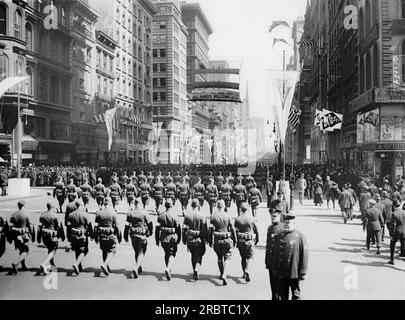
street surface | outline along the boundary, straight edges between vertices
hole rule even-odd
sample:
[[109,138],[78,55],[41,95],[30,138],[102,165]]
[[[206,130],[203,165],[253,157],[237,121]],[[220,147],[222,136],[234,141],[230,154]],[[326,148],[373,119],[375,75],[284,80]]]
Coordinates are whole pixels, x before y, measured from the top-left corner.
[[[167,281],[164,274],[164,253],[162,247],[156,247],[154,237],[150,238],[143,266],[143,272],[138,279],[132,279],[132,270],[134,263],[134,254],[130,243],[122,242],[118,247],[118,252],[111,264],[112,273],[107,278],[99,271],[102,262],[101,251],[96,243],[90,242],[90,251],[83,263],[85,271],[78,276],[73,275],[74,252],[65,253],[68,242],[61,244],[55,259],[58,268],[57,279],[57,289],[45,289],[47,276],[37,275],[40,263],[45,259],[47,251],[42,245],[31,244],[27,262],[29,271],[11,275],[7,274],[11,264],[18,254],[8,242],[6,252],[0,260],[0,265],[7,269],[0,272],[0,299],[108,299],[163,300],[167,299],[182,300],[248,300],[252,299],[265,300],[271,297],[268,272],[264,264],[266,232],[270,222],[270,217],[265,203],[262,204],[257,217],[260,237],[251,271],[251,283],[246,283],[242,277],[239,252],[235,248],[228,273],[228,286],[222,286],[222,281],[218,279],[219,273],[215,254],[212,248],[208,247],[200,273],[200,280],[196,282],[192,279],[192,270],[190,256],[185,246],[181,242],[172,271],[172,281]],[[306,200],[303,206],[299,206],[296,199],[293,212],[297,215],[297,229],[303,232],[307,239],[310,253],[309,270],[306,280],[301,283],[302,299],[328,300],[333,299],[405,299],[405,262],[397,258],[395,266],[388,265],[389,255],[389,237],[385,238],[380,257],[375,254],[375,246],[368,253],[365,249],[365,237],[358,218],[345,225],[339,211],[326,209],[326,203],[322,208],[313,206],[313,200]],[[51,189],[35,190],[36,197],[26,200],[27,204],[26,208],[37,227],[40,214],[49,200],[56,202],[47,194]],[[8,220],[16,208],[17,200],[0,199],[0,216]],[[118,207],[120,227],[124,229],[127,204],[123,202]],[[94,221],[96,206],[93,201],[90,208],[90,218]],[[233,203],[230,214],[236,217],[236,208]],[[206,203],[202,210],[209,217],[209,209]],[[180,204],[176,201],[176,208],[181,215]],[[150,210],[154,224],[157,216]],[[150,209],[154,208],[153,199],[150,204]],[[354,283],[357,274],[357,290]],[[347,287],[348,282],[353,288]],[[59,219],[63,220],[64,214]]]

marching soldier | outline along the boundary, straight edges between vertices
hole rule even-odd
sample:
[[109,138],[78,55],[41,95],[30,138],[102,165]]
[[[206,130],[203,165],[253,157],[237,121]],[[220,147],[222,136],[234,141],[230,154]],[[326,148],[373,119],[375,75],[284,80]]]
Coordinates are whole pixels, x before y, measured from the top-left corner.
[[187,171],[186,171],[183,177],[185,181],[186,184],[191,185],[191,181]]
[[133,171],[130,177],[129,177],[132,181],[135,186],[140,186],[138,185],[143,182],[139,181],[138,180],[137,175],[135,171]]
[[201,183],[201,179],[199,176],[197,179],[197,183],[193,185],[192,198],[194,199],[198,199],[199,203],[199,205],[198,209],[200,210],[204,203],[205,188],[203,184]]
[[152,190],[150,184],[144,181],[143,182],[139,187],[140,191],[141,200],[143,205],[143,209],[145,209],[149,202],[150,194],[151,196]]
[[253,182],[253,184],[249,192],[249,202],[251,206],[252,210],[253,217],[256,217],[256,212],[259,206],[262,201],[262,196],[260,190],[256,188],[256,183]]
[[158,171],[158,173],[155,178],[155,182],[156,184],[159,180],[163,185],[163,179],[164,179],[162,175],[161,171]]
[[272,208],[268,211],[270,211],[271,219],[272,224],[268,227],[267,231],[266,250],[265,261],[266,267],[269,271],[269,276],[272,295],[272,300],[279,300],[277,288],[278,285],[277,280],[272,269],[272,261],[275,250],[275,239],[277,235],[284,231],[284,226],[281,222],[281,211]]
[[199,278],[198,272],[200,267],[202,263],[202,259],[206,251],[206,241],[208,234],[208,226],[204,215],[199,210],[199,199],[193,199],[191,205],[192,209],[190,213],[186,214],[183,225],[183,243],[187,246],[188,250],[191,254],[191,259],[193,270],[193,277],[196,282]]
[[49,265],[55,266],[54,257],[58,248],[58,238],[65,242],[65,236],[63,228],[63,224],[59,223],[58,218],[55,212],[55,209],[52,203],[47,203],[47,211],[41,214],[39,221],[38,233],[37,236],[37,242],[40,243],[42,242],[48,250],[48,255],[44,262],[40,266],[41,272],[45,274],[48,273]]
[[18,201],[18,211],[14,212],[11,217],[9,226],[10,242],[14,240],[15,249],[19,251],[19,256],[17,260],[12,264],[12,273],[17,275],[17,268],[20,263],[22,267],[21,271],[27,271],[25,260],[29,252],[28,244],[30,241],[35,242],[35,232],[33,224],[32,224],[28,215],[24,209],[25,205],[25,200]]
[[80,186],[82,197],[82,199],[86,212],[88,212],[88,204],[89,204],[92,192],[92,188],[91,187],[88,183],[88,179],[84,179],[84,183]]
[[66,225],[67,227],[67,238],[71,245],[71,249],[75,252],[75,256],[76,260],[73,265],[73,269],[77,276],[78,274],[83,271],[82,264],[84,257],[88,254],[88,250],[89,238],[92,234],[92,227],[89,220],[88,215],[83,208],[83,203],[80,201],[76,201],[75,204],[76,210],[70,214],[69,214]]
[[174,207],[176,200],[176,196],[177,190],[176,186],[173,182],[169,172],[169,175],[166,180],[165,189],[165,200],[169,199],[169,197],[172,201]]
[[178,186],[178,197],[180,201],[182,208],[182,213],[184,217],[184,213],[186,209],[187,211],[188,202],[190,198],[190,189],[188,184],[186,183],[184,178],[183,178],[181,183]]
[[164,185],[167,186],[167,184],[172,183],[173,181],[173,179],[170,172],[169,171],[164,179]]
[[216,185],[218,189],[219,191],[224,183],[224,177],[223,177],[221,172],[220,171],[216,179]]
[[234,200],[236,204],[237,208],[238,216],[240,215],[241,207],[242,203],[247,201],[248,199],[248,194],[246,188],[242,183],[242,181],[241,179],[237,179],[237,184],[234,189]]
[[127,214],[126,224],[124,232],[124,240],[128,242],[130,236],[135,255],[135,267],[133,271],[134,278],[138,278],[138,275],[142,273],[142,262],[147,249],[147,245],[148,237],[153,236],[153,224],[150,220],[148,216],[146,211],[140,207],[138,199],[135,199],[135,208]]
[[241,215],[235,219],[235,226],[237,237],[237,246],[241,256],[241,261],[243,273],[243,278],[247,281],[245,282],[250,282],[250,278],[249,267],[251,262],[253,258],[255,245],[259,242],[259,235],[257,227],[255,221],[252,217],[247,214],[248,209],[248,205],[246,202],[241,205]]
[[[124,191],[129,177],[128,177],[126,172],[124,172],[120,177],[118,181],[118,183],[120,187],[121,190]],[[113,182],[114,184],[114,179]],[[122,196],[121,199],[122,201]]]
[[152,174],[152,172],[149,172],[148,176],[147,177],[147,184],[151,187],[153,187],[154,177]]
[[230,185],[228,180],[226,180],[226,183],[222,185],[219,189],[219,199],[220,199],[224,200],[225,204],[225,212],[227,212],[231,205],[232,195],[232,186]]
[[241,173],[239,172],[238,171],[238,176],[236,178],[236,183],[239,184],[239,182],[243,185],[244,178],[243,177]]
[[164,187],[160,179],[158,177],[158,179],[154,185],[153,188],[153,195],[156,206],[156,211],[158,215],[159,213],[159,208],[160,206],[163,202],[164,191]]
[[369,208],[365,212],[364,220],[363,225],[363,231],[367,230],[366,247],[369,251],[371,240],[375,239],[377,247],[377,251],[376,254],[378,255],[380,254],[381,240],[381,236],[382,226],[384,226],[384,221],[381,210],[375,207],[376,203],[375,199],[371,199],[367,202],[369,203]]
[[176,176],[173,177],[173,181],[176,186],[177,190],[179,186],[182,182],[182,178],[179,171],[178,170]]
[[235,184],[235,180],[231,172],[229,172],[229,174],[227,178],[228,183],[230,184],[232,188],[233,188]]
[[56,198],[59,204],[60,211],[58,212],[62,213],[62,207],[64,203],[66,197],[65,186],[62,180],[62,177],[59,177],[57,182],[55,184],[55,188],[53,192],[53,197]]
[[213,213],[213,209],[216,204],[218,200],[219,194],[218,189],[216,185],[214,185],[214,179],[212,178],[208,181],[210,181],[206,188],[206,199],[209,205],[210,209],[210,213],[211,217]]
[[98,177],[97,182],[98,182],[94,188],[95,194],[95,198],[99,209],[101,209],[104,202],[105,196],[106,198],[107,191],[105,187],[102,183],[102,179]]
[[[132,210],[134,203],[134,201],[137,196],[137,190],[135,185],[133,184],[132,179],[129,178],[127,182],[128,182],[126,186],[125,187],[125,195],[129,206],[129,210]],[[145,179],[146,181],[146,176]],[[140,180],[143,181],[145,180]]]
[[76,203],[78,201],[76,192],[73,195],[72,193],[70,197],[71,201],[67,204],[66,208],[65,217],[65,225],[67,225],[68,218],[71,213],[77,210]]
[[94,230],[96,241],[100,244],[100,248],[102,251],[103,264],[101,266],[103,273],[108,277],[110,270],[109,265],[116,253],[116,249],[117,243],[121,243],[121,236],[118,225],[118,218],[116,213],[111,206],[111,200],[108,196],[104,201],[104,209],[98,212],[95,219],[95,226]]
[[144,171],[141,170],[139,175],[137,177],[138,186],[144,182],[142,181],[146,181],[147,179],[148,178],[144,175]]
[[120,199],[122,200],[122,190],[116,179],[113,179],[113,183],[110,187],[110,192],[109,196],[111,199],[113,208],[117,213],[117,208],[116,208],[119,203]]
[[155,230],[155,237],[157,247],[161,243],[165,253],[165,261],[166,267],[165,272],[167,280],[171,281],[171,267],[173,263],[176,256],[178,245],[181,240],[181,224],[179,218],[174,213],[172,200],[168,199],[165,204],[167,211],[158,217],[157,224]]
[[[69,181],[69,183],[66,187],[66,191],[69,203],[70,202],[72,202],[72,199],[75,197],[79,198],[78,197],[76,186],[74,184],[73,179],[72,177]],[[77,194],[76,195],[76,196],[73,195]]]
[[211,178],[214,182],[214,177],[212,171],[210,171],[208,176],[206,176],[205,183],[204,182],[205,186],[206,187],[210,184]]
[[253,177],[252,178],[251,173],[249,173],[247,177],[245,179],[245,185],[248,193],[250,193],[250,191],[254,186],[255,181]]
[[223,282],[223,286],[227,285],[227,267],[232,255],[232,251],[236,243],[236,238],[237,240],[235,229],[232,223],[231,217],[224,211],[225,204],[223,200],[219,200],[217,206],[218,211],[214,213],[211,217],[210,221],[211,225],[210,230],[209,243],[212,248],[213,245],[214,250],[217,255],[218,266],[220,271],[220,278]]
[[289,291],[292,290],[292,300],[300,300],[300,281],[304,280],[307,272],[309,256],[308,253],[307,242],[303,234],[295,229],[295,215],[287,214],[284,219],[284,230],[275,237],[271,258],[270,269],[276,279],[277,287],[277,295],[280,300],[289,300]]

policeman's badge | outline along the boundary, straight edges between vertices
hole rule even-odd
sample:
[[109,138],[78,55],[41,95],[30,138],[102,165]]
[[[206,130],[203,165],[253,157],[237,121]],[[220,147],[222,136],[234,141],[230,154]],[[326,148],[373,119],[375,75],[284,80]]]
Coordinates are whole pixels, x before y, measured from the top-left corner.
[[296,242],[294,240],[290,240],[290,244],[291,246]]

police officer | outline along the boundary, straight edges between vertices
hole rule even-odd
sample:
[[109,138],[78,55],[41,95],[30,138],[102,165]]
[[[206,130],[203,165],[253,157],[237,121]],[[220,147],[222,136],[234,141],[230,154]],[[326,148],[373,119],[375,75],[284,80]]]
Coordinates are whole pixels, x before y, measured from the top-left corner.
[[242,203],[247,201],[248,199],[248,194],[246,188],[242,183],[242,181],[243,180],[239,179],[237,180],[237,184],[234,189],[234,200],[236,204],[237,208],[238,216],[240,215]]
[[120,186],[117,182],[117,179],[115,178],[113,179],[113,183],[110,187],[110,192],[109,196],[111,199],[113,208],[117,213],[117,207],[121,198],[122,201],[122,190]]
[[176,196],[177,190],[176,186],[173,182],[172,178],[169,173],[168,177],[166,178],[165,191],[165,198],[166,200],[170,198],[172,201],[174,207],[176,200]]
[[277,295],[280,300],[289,300],[289,291],[292,290],[292,300],[300,300],[300,281],[304,280],[307,270],[309,257],[308,253],[307,242],[303,234],[295,229],[295,216],[291,214],[287,214],[284,219],[284,230],[275,237],[271,260],[270,269],[276,279],[277,285]]
[[121,243],[121,236],[119,231],[118,222],[118,217],[116,213],[111,206],[111,200],[108,196],[104,201],[104,209],[97,212],[95,220],[95,225],[94,232],[97,240],[95,241],[99,242],[102,252],[103,264],[101,265],[101,269],[106,276],[108,276],[110,271],[109,265],[116,253],[116,249],[117,243]]
[[237,236],[237,246],[241,256],[241,262],[243,273],[243,278],[247,281],[245,282],[250,282],[250,265],[254,255],[254,250],[255,246],[259,241],[259,235],[257,226],[252,216],[248,214],[248,205],[246,202],[241,205],[241,215],[235,219],[235,228]]
[[226,183],[222,185],[219,189],[219,198],[225,201],[225,211],[227,212],[231,205],[232,196],[233,190],[232,191],[232,186],[230,185],[228,180],[226,180]]
[[369,208],[365,212],[364,220],[363,225],[363,231],[367,230],[366,247],[369,251],[371,240],[376,239],[377,249],[376,254],[380,254],[381,240],[381,236],[382,226],[384,226],[384,221],[381,210],[375,207],[376,203],[375,199],[371,199],[367,202],[369,203]]
[[193,270],[193,277],[196,282],[199,278],[199,269],[202,263],[202,259],[206,251],[206,240],[208,236],[208,225],[205,218],[205,215],[200,212],[199,207],[199,199],[193,199],[191,205],[192,209],[190,213],[186,214],[183,224],[183,243],[187,245],[188,250],[191,254],[191,259]]
[[135,208],[127,214],[126,224],[124,232],[124,240],[128,242],[130,236],[135,255],[135,267],[133,271],[134,278],[138,278],[138,277],[142,272],[142,262],[147,249],[148,238],[153,235],[153,223],[149,218],[146,211],[140,207],[139,200],[135,198]]
[[199,176],[197,179],[197,183],[193,185],[192,198],[194,199],[198,199],[199,203],[199,205],[198,209],[200,210],[201,208],[204,204],[205,188],[203,184],[201,183],[201,179]]
[[64,203],[66,197],[65,186],[62,180],[62,177],[59,177],[57,182],[55,183],[55,187],[53,193],[53,197],[56,198],[59,204],[60,211],[58,212],[62,213],[62,207]]
[[177,195],[180,201],[182,209],[182,213],[184,217],[184,214],[185,210],[187,210],[188,203],[190,198],[190,188],[189,184],[186,183],[184,177],[181,182],[178,186],[178,195]]
[[62,224],[58,221],[57,213],[56,215],[55,210],[53,203],[47,203],[47,211],[41,214],[39,221],[37,240],[38,243],[43,243],[48,250],[48,255],[44,262],[40,265],[41,273],[48,273],[49,263],[53,266],[55,266],[54,259],[58,246],[58,239],[65,240],[65,236]]
[[80,186],[82,198],[85,210],[88,212],[88,204],[89,204],[92,192],[92,188],[91,187],[88,183],[88,179],[84,179],[84,183]]
[[[144,180],[139,187],[141,200],[143,205],[143,209],[145,209],[149,202],[150,195],[152,194],[152,190],[150,184],[146,181]],[[148,180],[149,182],[149,177]]]
[[395,247],[397,242],[400,241],[400,257],[404,257],[405,255],[405,212],[404,208],[400,209],[400,206],[398,206],[395,211],[392,215],[391,226],[391,231],[390,254],[390,259],[389,264],[394,265],[394,261]]
[[164,189],[163,183],[161,181],[159,177],[158,180],[156,182],[153,187],[153,195],[156,207],[156,211],[158,215],[159,213],[159,208],[162,203],[163,203]]
[[67,226],[67,238],[71,245],[71,249],[75,252],[75,256],[76,260],[73,265],[73,269],[77,276],[78,274],[83,271],[82,264],[83,259],[88,253],[89,236],[92,236],[92,227],[89,218],[84,209],[83,202],[79,200],[75,202],[76,210],[68,215],[66,226]]
[[284,231],[284,226],[281,222],[281,211],[274,208],[269,209],[271,217],[271,225],[268,227],[267,232],[266,248],[265,263],[266,267],[269,271],[269,276],[272,295],[272,300],[279,300],[277,288],[278,285],[277,280],[272,268],[272,261],[275,250],[274,244],[276,239],[277,235]]
[[[133,210],[132,209],[134,205],[134,201],[137,196],[137,191],[136,187],[133,182],[132,179],[129,178],[125,187],[125,196],[127,200],[129,206],[129,210]],[[146,176],[145,179],[146,181]],[[144,181],[143,179],[142,181]]]
[[31,222],[29,217],[24,208],[25,206],[25,200],[18,201],[18,211],[13,213],[10,219],[10,225],[9,225],[11,237],[10,241],[14,241],[15,249],[19,251],[19,256],[17,260],[12,264],[12,273],[17,274],[17,268],[20,263],[22,267],[22,271],[27,271],[25,260],[29,252],[28,244],[30,241],[35,242],[35,232],[33,224]]
[[220,278],[223,282],[223,285],[227,285],[227,267],[231,258],[233,249],[236,244],[236,240],[237,238],[234,226],[233,226],[231,217],[224,211],[225,205],[224,200],[219,200],[217,206],[217,211],[211,216],[210,223],[210,230],[209,243],[212,248],[212,245],[217,256],[218,265],[220,272]]
[[252,210],[253,217],[256,217],[256,214],[259,206],[262,201],[262,196],[260,191],[257,187],[255,182],[253,182],[251,189],[250,187],[249,196],[249,202],[251,206]]
[[206,199],[209,204],[210,209],[210,213],[211,217],[213,213],[213,209],[216,204],[218,200],[219,194],[217,186],[214,183],[214,179],[212,178],[210,178],[209,183],[206,188]]
[[155,238],[157,247],[161,243],[165,253],[165,263],[166,267],[165,272],[167,280],[170,281],[171,279],[171,268],[177,253],[178,245],[181,240],[181,224],[180,220],[177,215],[175,215],[173,208],[173,202],[169,197],[165,204],[166,210],[163,214],[158,217],[157,224],[155,230]]
[[105,187],[102,182],[102,178],[98,178],[97,181],[98,182],[94,188],[95,196],[96,201],[100,211],[104,202],[104,200],[107,194],[107,191]]

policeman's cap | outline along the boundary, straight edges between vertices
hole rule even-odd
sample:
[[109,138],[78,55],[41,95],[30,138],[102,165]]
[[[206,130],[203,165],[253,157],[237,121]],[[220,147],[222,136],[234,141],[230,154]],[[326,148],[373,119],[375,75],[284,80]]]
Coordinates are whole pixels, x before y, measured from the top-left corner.
[[388,197],[388,192],[384,190],[383,192],[382,190],[381,196],[384,197]]
[[18,202],[18,206],[22,206],[21,207],[26,205],[26,204],[25,200],[21,200]]
[[291,220],[295,220],[296,216],[293,214],[289,214],[291,213],[287,214],[284,216],[284,220],[286,221],[287,219],[287,221]]

